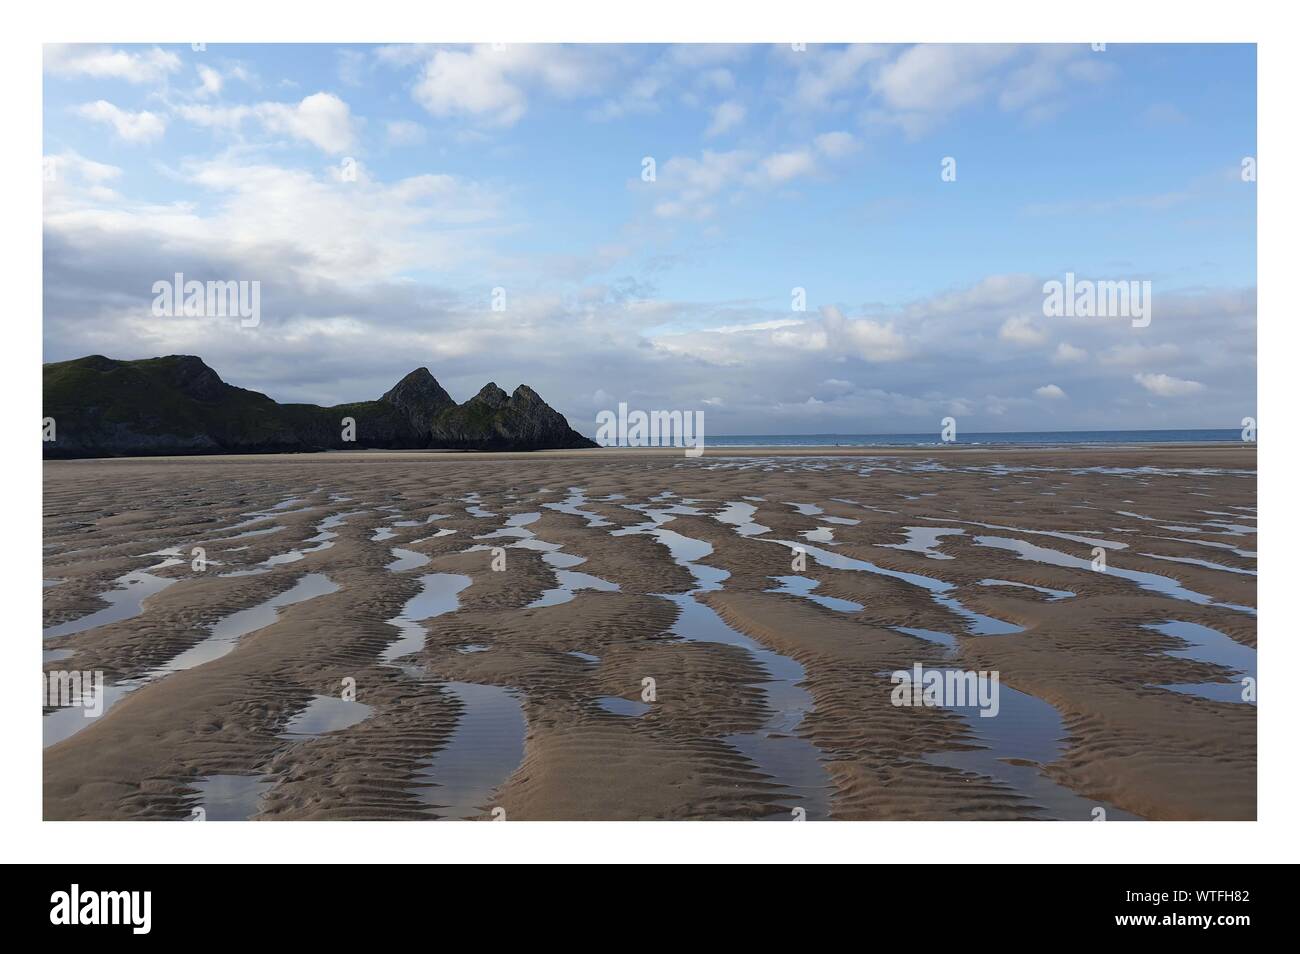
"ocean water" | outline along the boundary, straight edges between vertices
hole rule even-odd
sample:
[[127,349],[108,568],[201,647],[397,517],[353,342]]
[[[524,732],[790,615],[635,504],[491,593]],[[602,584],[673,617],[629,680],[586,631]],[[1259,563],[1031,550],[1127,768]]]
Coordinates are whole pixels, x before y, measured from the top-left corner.
[[[1026,431],[1022,432],[959,433],[954,443],[962,445],[1102,445],[1203,442],[1242,442],[1241,429],[1189,429],[1183,430]],[[937,431],[923,434],[835,434],[777,435],[705,435],[705,445],[713,447],[782,447],[941,446]]]

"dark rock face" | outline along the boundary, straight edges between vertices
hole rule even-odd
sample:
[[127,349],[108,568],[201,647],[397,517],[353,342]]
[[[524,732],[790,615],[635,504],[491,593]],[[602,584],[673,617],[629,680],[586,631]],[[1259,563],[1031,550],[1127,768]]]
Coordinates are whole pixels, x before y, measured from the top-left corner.
[[489,383],[474,398],[443,413],[434,424],[431,435],[434,446],[460,448],[505,449],[578,448],[598,446],[591,441],[572,430],[564,417],[550,407],[529,387],[522,385],[511,396],[493,383]]
[[468,402],[490,408],[495,410],[505,405],[509,398],[505,391],[492,382],[488,382],[477,395]]
[[54,418],[56,440],[42,443],[45,458],[208,453],[249,453],[371,448],[437,448],[501,450],[592,447],[596,444],[578,434],[530,388],[521,385],[510,397],[493,383],[459,406],[424,367],[409,373],[378,400],[324,407],[277,403],[264,394],[228,385],[197,356],[173,356],[135,361],[119,361],[98,355],[44,366],[44,416]]
[[165,368],[164,379],[174,389],[196,400],[203,401],[216,401],[223,395],[226,386],[217,373],[196,356],[177,356],[178,360]]
[[439,384],[427,368],[418,368],[407,375],[380,398],[380,401],[393,405],[410,424],[417,433],[428,434],[430,422],[445,410],[455,406],[455,402]]

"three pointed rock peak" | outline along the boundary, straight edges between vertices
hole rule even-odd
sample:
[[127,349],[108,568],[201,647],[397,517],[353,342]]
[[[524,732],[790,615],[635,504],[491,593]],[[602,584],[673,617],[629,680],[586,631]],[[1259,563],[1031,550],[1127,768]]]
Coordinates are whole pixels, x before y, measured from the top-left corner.
[[[457,403],[437,381],[427,367],[420,367],[410,372],[380,398],[384,401],[402,407],[417,405],[438,407],[453,406]],[[496,408],[508,403],[533,405],[545,403],[538,393],[527,384],[520,384],[511,395],[494,382],[488,382],[470,401]]]

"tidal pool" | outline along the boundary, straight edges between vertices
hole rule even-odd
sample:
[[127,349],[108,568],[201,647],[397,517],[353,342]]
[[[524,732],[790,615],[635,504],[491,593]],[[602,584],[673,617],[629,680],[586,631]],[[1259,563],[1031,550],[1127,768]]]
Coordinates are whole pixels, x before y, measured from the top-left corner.
[[490,797],[510,776],[523,760],[527,724],[519,700],[511,690],[492,685],[449,681],[442,688],[458,700],[461,710],[454,732],[447,742],[417,774],[419,796],[441,820],[462,820],[476,818],[490,809]]

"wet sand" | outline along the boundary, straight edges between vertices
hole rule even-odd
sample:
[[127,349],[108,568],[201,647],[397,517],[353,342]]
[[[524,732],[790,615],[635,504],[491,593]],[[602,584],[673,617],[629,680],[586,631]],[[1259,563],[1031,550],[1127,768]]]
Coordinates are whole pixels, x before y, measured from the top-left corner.
[[[674,451],[586,451],[496,455],[402,452],[50,462],[44,465],[45,669],[104,672],[109,705],[99,718],[45,709],[44,817],[55,819],[343,819],[1078,819],[1254,819],[1256,810],[1256,711],[1241,682],[1254,676],[1256,479],[1253,445],[1106,448],[717,449],[691,460]],[[894,706],[890,673],[914,667],[999,672],[1003,710],[991,720],[957,707]]]

